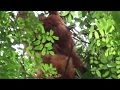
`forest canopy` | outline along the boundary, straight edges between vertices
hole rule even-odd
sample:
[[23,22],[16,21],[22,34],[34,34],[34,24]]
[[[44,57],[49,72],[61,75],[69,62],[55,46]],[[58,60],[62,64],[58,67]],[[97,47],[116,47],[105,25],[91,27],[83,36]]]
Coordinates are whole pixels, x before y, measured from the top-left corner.
[[[40,54],[34,52],[41,49],[41,54],[43,55],[47,54],[54,55],[54,53],[52,45],[54,41],[59,40],[59,37],[55,36],[53,31],[51,29],[50,32],[46,32],[43,25],[42,24],[39,20],[38,16],[48,16],[48,12],[46,11],[21,11],[24,13],[22,14],[27,13],[27,17],[28,18],[24,17],[21,18],[17,16],[18,11],[0,11],[0,79],[31,79],[40,67],[44,73],[43,77],[46,78],[52,77],[53,78],[59,77],[59,75],[55,67],[51,64],[46,64],[42,63],[42,58]],[[81,59],[84,63],[87,69],[87,71],[82,76],[79,70],[76,70],[77,76],[76,74],[76,79],[120,79],[120,25],[120,12],[118,11],[59,11],[61,17],[64,21],[66,25],[66,26],[70,31],[72,33],[72,37],[75,43],[74,49],[76,50]],[[24,51],[25,46],[25,43],[29,44],[28,45],[25,52],[25,49]],[[36,46],[33,51],[33,45]],[[35,41],[36,37],[39,40]],[[47,45],[43,43],[48,42]],[[40,32],[40,34],[37,33]]]

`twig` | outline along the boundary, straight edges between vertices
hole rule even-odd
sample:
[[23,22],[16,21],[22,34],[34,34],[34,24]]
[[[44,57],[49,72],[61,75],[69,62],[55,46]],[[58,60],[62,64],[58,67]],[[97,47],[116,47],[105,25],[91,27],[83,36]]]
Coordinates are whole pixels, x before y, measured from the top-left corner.
[[[90,43],[84,40],[82,39],[84,38],[79,37],[74,31],[73,34],[75,36],[80,40],[85,43],[91,44]],[[76,30],[76,29],[75,28],[75,30]]]

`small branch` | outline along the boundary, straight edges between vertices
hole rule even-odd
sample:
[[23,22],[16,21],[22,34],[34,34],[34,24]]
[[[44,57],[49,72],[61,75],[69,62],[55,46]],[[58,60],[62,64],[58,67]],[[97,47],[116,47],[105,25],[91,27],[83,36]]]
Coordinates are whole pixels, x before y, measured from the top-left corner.
[[75,36],[80,40],[85,43],[91,44],[90,43],[84,40],[82,39],[84,38],[78,37],[78,35],[74,32],[73,31],[74,34],[73,35]]
[[[78,32],[77,30],[71,26],[70,31],[72,31],[73,32],[73,35],[74,37],[72,37],[78,41],[78,40],[81,40],[82,42],[90,44],[90,43],[84,40],[83,40],[83,38],[80,37],[73,31],[73,29]],[[76,36],[77,38],[75,38]],[[79,38],[77,39],[77,38]],[[70,27],[70,26],[69,26]]]

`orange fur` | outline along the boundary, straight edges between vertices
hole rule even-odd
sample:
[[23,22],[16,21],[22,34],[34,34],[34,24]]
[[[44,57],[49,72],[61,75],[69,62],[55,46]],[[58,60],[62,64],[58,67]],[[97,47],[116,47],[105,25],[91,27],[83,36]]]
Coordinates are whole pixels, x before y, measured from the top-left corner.
[[[72,59],[71,57],[68,65],[68,67],[65,74],[64,73],[64,71],[65,69],[68,58],[67,56],[61,55],[46,55],[44,56],[43,57],[43,61],[44,63],[48,63],[48,64],[52,63],[54,67],[56,67],[57,70],[60,75],[61,73],[62,77],[60,78],[66,78],[64,79],[71,78],[71,79],[74,78],[75,75],[75,71],[74,66],[72,60]],[[62,75],[64,74],[64,76]]]

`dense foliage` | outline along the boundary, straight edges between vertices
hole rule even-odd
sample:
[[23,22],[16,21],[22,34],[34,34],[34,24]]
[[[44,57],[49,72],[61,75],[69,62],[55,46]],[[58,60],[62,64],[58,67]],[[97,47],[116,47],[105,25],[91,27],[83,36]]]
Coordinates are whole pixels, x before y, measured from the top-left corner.
[[[118,11],[61,11],[60,14],[63,19],[68,27],[74,27],[70,29],[73,34],[73,38],[75,41],[75,48],[79,55],[86,65],[86,66],[88,70],[83,76],[80,76],[79,72],[77,69],[78,76],[77,74],[76,78],[85,78],[85,79],[89,78],[94,79],[94,78],[115,79],[119,79],[120,77],[120,49],[119,51],[120,45],[120,22],[119,20],[120,16],[120,12]],[[44,76],[42,76],[46,78],[50,77],[54,77],[53,78],[58,76],[57,73],[56,68],[55,68],[50,64],[43,64],[42,61],[40,54],[36,53],[35,54],[35,50],[41,50],[43,55],[47,53],[48,54],[54,54],[52,45],[54,42],[54,40],[59,40],[59,38],[55,36],[54,37],[54,32],[52,30],[49,32],[45,32],[44,28],[39,20],[32,11],[28,12],[28,18],[25,19],[21,18],[17,18],[13,11],[8,11],[10,12],[5,11],[1,11],[0,14],[0,78],[32,78],[33,74],[40,68],[44,71]],[[17,47],[19,46],[23,46],[24,43],[27,43],[28,47],[26,48],[28,54],[24,51],[23,47]],[[38,40],[36,42],[35,40],[35,35]],[[42,14],[46,14],[47,16],[47,12],[43,12]],[[17,49],[14,49],[16,45]],[[40,32],[40,34],[36,33]],[[45,44],[43,43],[48,42]],[[33,49],[34,46],[34,51]]]

